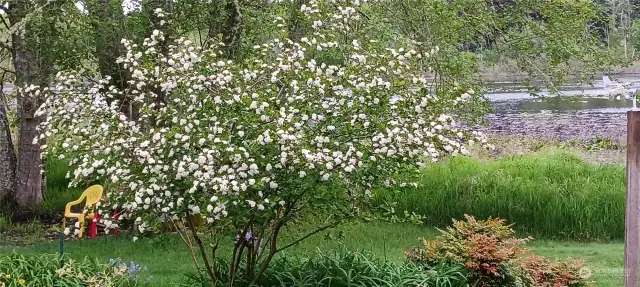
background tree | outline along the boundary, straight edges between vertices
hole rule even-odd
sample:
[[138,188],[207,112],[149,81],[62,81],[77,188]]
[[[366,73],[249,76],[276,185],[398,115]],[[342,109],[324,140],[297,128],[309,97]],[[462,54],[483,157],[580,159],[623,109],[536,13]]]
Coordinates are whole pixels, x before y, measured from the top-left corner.
[[[2,62],[3,81],[9,78],[4,76],[10,73],[14,88],[10,99],[3,98],[3,106],[0,115],[0,136],[2,136],[0,152],[0,158],[5,159],[8,164],[0,170],[3,183],[3,195],[11,194],[20,209],[25,210],[32,206],[37,206],[43,198],[45,179],[41,172],[42,164],[39,146],[44,144],[44,136],[39,138],[36,128],[42,120],[33,114],[42,101],[40,93],[35,91],[48,86],[49,81],[56,70],[78,67],[83,58],[77,56],[83,52],[75,48],[84,45],[66,37],[71,32],[76,36],[78,24],[71,21],[78,12],[73,2],[60,0],[53,1],[9,1],[6,6],[0,7],[3,28],[8,36],[1,46],[1,55],[10,55],[10,58],[3,57],[9,64]],[[17,156],[10,145],[14,142],[11,133],[4,123],[10,122],[6,115],[11,113],[13,99],[15,99],[17,124]]]
[[480,70],[498,64],[515,63],[525,76],[522,80],[524,84],[537,89],[547,87],[554,90],[567,81],[569,75],[582,82],[588,81],[595,72],[599,72],[605,67],[621,63],[600,39],[598,31],[592,24],[602,20],[602,7],[590,1],[496,1],[474,0],[469,1],[415,0],[382,0],[376,2],[381,5],[371,5],[372,11],[377,12],[380,18],[387,19],[402,37],[415,41],[427,47],[438,46],[441,53],[431,59],[439,72],[434,78],[440,81],[455,81],[479,87],[481,83]]
[[[15,198],[20,207],[24,208],[32,204],[38,204],[43,198],[44,178],[40,171],[42,164],[40,153],[40,146],[35,143],[44,144],[43,138],[39,138],[36,128],[40,123],[40,118],[34,115],[42,100],[36,90],[47,86],[53,67],[51,60],[51,54],[47,52],[39,53],[47,40],[55,39],[57,32],[55,26],[55,18],[58,14],[60,7],[60,1],[52,1],[39,5],[30,1],[10,1],[7,9],[8,19],[12,25],[10,30],[12,59],[15,77],[18,125],[18,151],[16,171],[16,187]],[[45,27],[50,30],[45,34],[42,28]],[[42,13],[35,13],[34,10],[40,10]]]

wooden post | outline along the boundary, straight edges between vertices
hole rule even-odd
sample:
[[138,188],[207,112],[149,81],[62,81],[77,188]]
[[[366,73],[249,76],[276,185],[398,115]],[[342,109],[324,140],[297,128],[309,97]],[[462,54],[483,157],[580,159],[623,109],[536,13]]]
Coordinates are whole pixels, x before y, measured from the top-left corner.
[[627,112],[628,123],[627,124],[627,180],[626,203],[625,228],[625,245],[624,268],[624,287],[638,287],[638,269],[640,258],[639,250],[640,246],[640,111],[635,110]]

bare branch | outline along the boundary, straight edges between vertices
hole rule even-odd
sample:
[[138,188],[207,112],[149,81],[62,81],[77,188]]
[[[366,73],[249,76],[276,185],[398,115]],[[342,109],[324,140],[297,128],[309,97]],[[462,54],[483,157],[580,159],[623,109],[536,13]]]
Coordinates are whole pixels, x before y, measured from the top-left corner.
[[0,18],[2,21],[7,30],[11,30],[11,28],[6,20],[5,16],[1,15],[0,14]]
[[210,277],[213,281],[215,284],[216,278],[215,273],[214,273],[210,263],[209,262],[208,257],[206,253],[206,249],[202,241],[198,235],[196,230],[191,220],[188,215],[186,219],[186,220],[188,227],[191,231],[194,238],[199,247],[205,266],[206,270]]
[[329,224],[319,228],[294,241],[291,243],[281,248],[277,249],[277,252],[279,252],[286,249],[291,247],[312,236],[327,229],[334,227],[338,225],[338,221],[333,223]]
[[[195,264],[197,270],[195,271],[199,272],[200,270],[200,266],[197,259],[196,258],[195,253],[193,249],[193,246],[189,237],[188,233],[185,232],[180,228],[178,226],[174,220],[173,225],[174,227],[189,250],[193,261]],[[183,233],[183,231],[184,232],[184,236]]]

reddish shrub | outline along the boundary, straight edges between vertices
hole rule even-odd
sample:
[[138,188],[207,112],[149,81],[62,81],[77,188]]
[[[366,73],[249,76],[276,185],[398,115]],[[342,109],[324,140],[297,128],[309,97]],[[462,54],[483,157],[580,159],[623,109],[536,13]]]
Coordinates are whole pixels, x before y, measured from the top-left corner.
[[581,261],[566,261],[550,262],[543,257],[532,255],[525,257],[530,251],[522,246],[532,238],[516,238],[514,230],[501,219],[476,220],[473,216],[465,215],[465,221],[453,220],[453,225],[445,230],[440,230],[441,234],[434,240],[423,240],[423,248],[416,248],[405,251],[408,260],[417,263],[429,265],[436,265],[444,261],[462,263],[470,272],[471,276],[470,281],[482,286],[520,286],[524,284],[535,286],[585,286],[584,278],[580,277],[578,273],[585,264]]

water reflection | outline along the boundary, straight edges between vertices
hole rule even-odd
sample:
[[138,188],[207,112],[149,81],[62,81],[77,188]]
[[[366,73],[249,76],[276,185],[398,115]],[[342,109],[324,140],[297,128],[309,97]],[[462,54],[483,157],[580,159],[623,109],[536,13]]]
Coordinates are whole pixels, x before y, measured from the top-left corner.
[[547,112],[554,113],[563,113],[575,111],[586,111],[600,113],[623,113],[632,107],[632,100],[617,100],[600,97],[558,97],[539,99],[529,97],[528,99],[494,101],[493,104],[497,114],[522,113],[543,113]]

